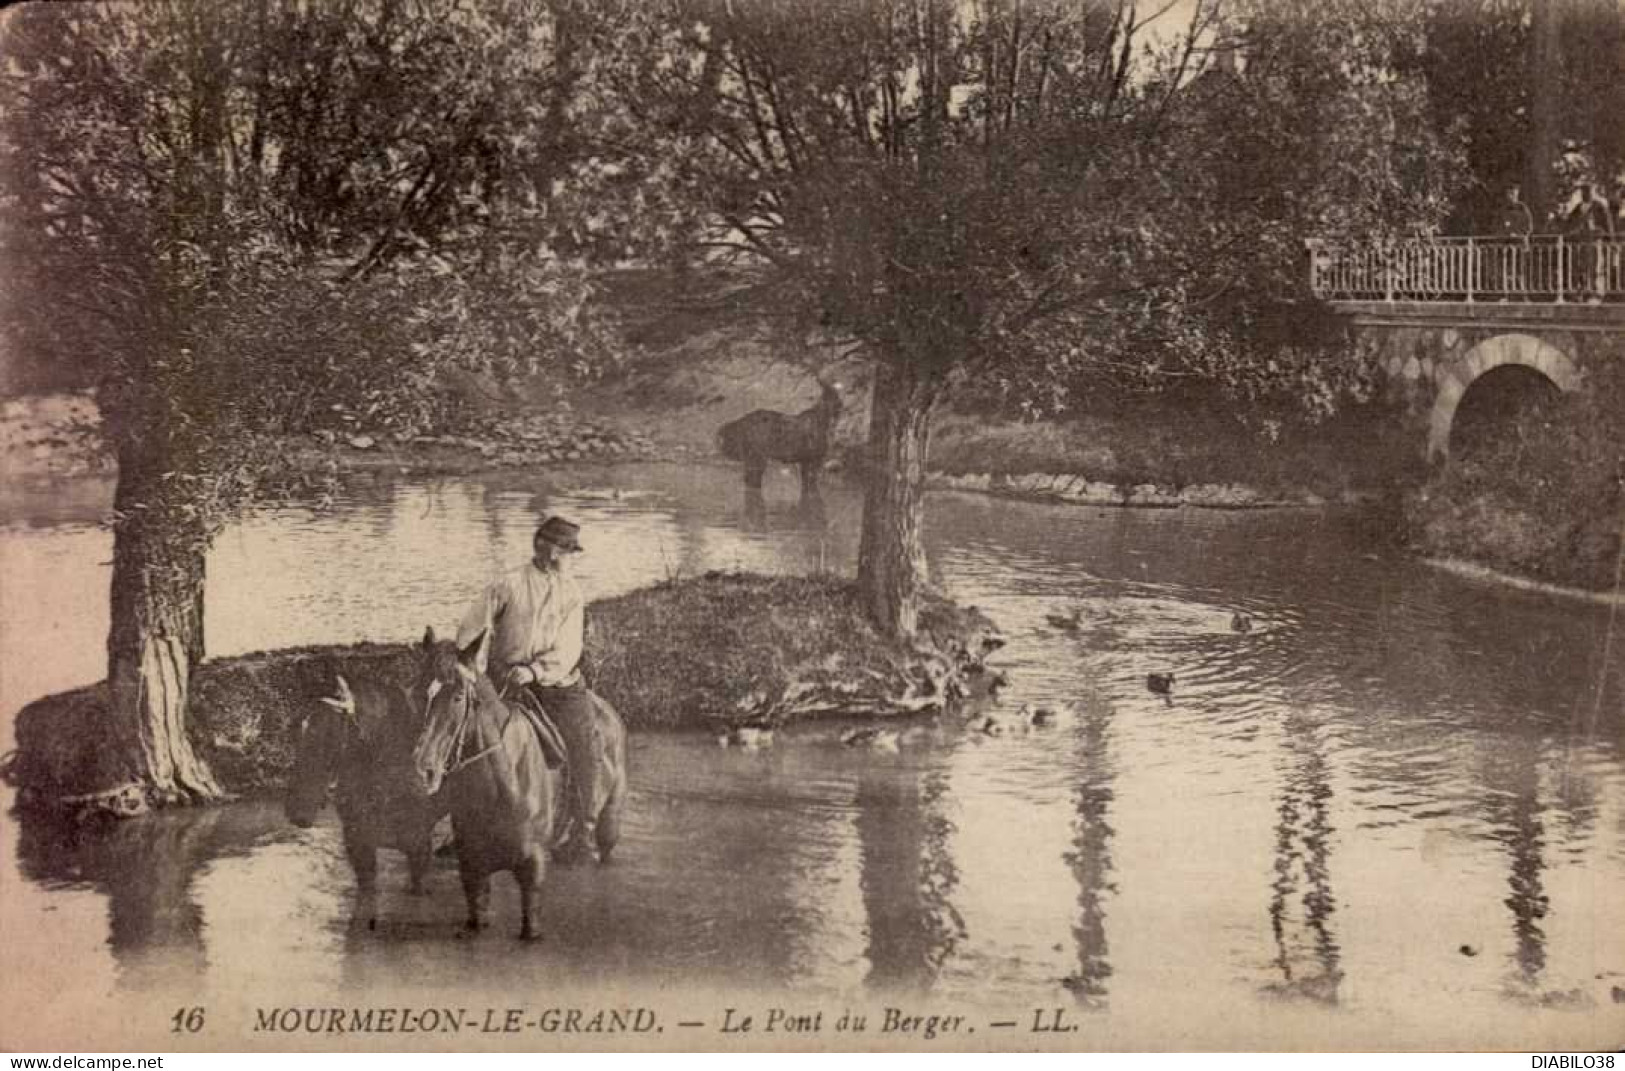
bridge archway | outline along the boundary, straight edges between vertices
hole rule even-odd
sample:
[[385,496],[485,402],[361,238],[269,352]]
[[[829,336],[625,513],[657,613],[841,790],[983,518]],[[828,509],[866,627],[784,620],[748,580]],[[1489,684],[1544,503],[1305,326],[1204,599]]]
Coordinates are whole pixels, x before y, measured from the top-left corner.
[[1453,415],[1449,433],[1448,450],[1452,458],[1460,459],[1477,454],[1503,440],[1512,426],[1522,418],[1549,410],[1562,393],[1555,382],[1539,371],[1526,365],[1511,363],[1485,371],[1469,385]]
[[1445,457],[1449,452],[1451,429],[1463,397],[1476,380],[1492,370],[1509,366],[1520,366],[1541,375],[1561,392],[1572,392],[1581,388],[1582,376],[1574,361],[1560,349],[1532,335],[1524,334],[1505,334],[1492,337],[1477,344],[1452,365],[1441,379],[1430,417],[1428,456],[1430,460]]

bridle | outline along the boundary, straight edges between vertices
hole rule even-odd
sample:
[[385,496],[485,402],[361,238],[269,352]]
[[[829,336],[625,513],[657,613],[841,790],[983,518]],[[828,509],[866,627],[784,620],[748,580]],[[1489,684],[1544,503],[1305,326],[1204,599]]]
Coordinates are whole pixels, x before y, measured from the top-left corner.
[[[458,696],[461,706],[452,735],[452,742],[446,762],[450,765],[442,772],[442,780],[446,780],[477,762],[481,761],[501,748],[507,722],[496,732],[494,741],[470,756],[460,759],[456,758],[463,752],[474,716],[475,687],[464,680],[458,684]],[[514,715],[510,708],[508,716],[509,722]]]

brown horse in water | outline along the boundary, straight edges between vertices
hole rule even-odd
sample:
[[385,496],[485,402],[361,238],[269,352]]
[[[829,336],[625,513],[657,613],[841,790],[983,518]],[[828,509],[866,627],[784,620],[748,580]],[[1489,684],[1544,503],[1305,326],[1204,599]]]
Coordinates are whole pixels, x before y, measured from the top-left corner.
[[799,468],[803,498],[817,498],[818,478],[830,451],[833,431],[842,411],[841,385],[820,379],[821,399],[810,408],[794,414],[762,409],[753,411],[720,427],[717,434],[718,451],[725,457],[743,462],[746,490],[760,493],[767,462],[776,461],[796,464]]
[[[420,679],[426,704],[426,720],[413,757],[423,790],[444,800],[450,809],[468,912],[465,932],[477,932],[488,924],[490,875],[505,870],[512,872],[522,892],[521,939],[537,939],[536,913],[549,853],[569,814],[565,771],[552,769],[537,733],[517,703],[506,702],[489,679],[476,670],[484,633],[462,650],[450,643],[436,643],[431,629],[424,638],[424,671]],[[594,838],[601,860],[607,860],[619,836],[620,816],[625,794],[625,733],[614,710],[598,699],[596,782],[593,794],[595,817]]]
[[376,891],[377,849],[387,847],[406,853],[412,891],[421,893],[432,859],[432,831],[447,807],[422,792],[414,773],[413,752],[423,723],[403,688],[359,677],[352,683],[340,674],[336,682],[336,694],[312,706],[299,723],[296,756],[284,805],[288,819],[301,828],[309,828],[331,791],[342,826],[344,846],[362,894],[369,897]]

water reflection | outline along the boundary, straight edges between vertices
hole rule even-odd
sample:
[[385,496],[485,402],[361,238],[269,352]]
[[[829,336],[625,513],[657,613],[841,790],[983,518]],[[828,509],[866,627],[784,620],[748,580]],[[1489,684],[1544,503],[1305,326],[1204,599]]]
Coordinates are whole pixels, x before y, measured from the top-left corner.
[[750,532],[767,533],[777,530],[802,530],[814,533],[821,533],[829,524],[828,508],[821,492],[815,488],[803,496],[793,505],[775,504],[770,507],[760,489],[748,487],[744,491],[743,510],[743,528]]
[[1330,848],[1334,829],[1329,815],[1333,796],[1325,752],[1317,724],[1308,712],[1294,709],[1284,716],[1282,728],[1285,755],[1275,840],[1275,873],[1269,911],[1281,981],[1267,988],[1271,994],[1335,1005],[1342,976],[1339,948],[1331,927],[1337,904],[1330,882]]
[[928,990],[967,931],[952,899],[958,880],[957,867],[947,847],[954,828],[944,809],[948,789],[941,770],[910,771],[899,776],[894,768],[872,766],[859,774],[854,805],[860,856],[860,882],[866,928],[867,985],[879,990]]
[[1079,708],[1076,730],[1076,760],[1078,780],[1074,795],[1076,814],[1073,845],[1066,857],[1078,882],[1078,918],[1073,928],[1078,958],[1078,968],[1062,982],[1082,1007],[1105,1007],[1111,971],[1106,923],[1106,899],[1117,890],[1112,878],[1111,842],[1114,832],[1110,822],[1115,767],[1109,754],[1111,710],[1097,700]]
[[[1430,1032],[1466,1016],[1489,1044],[1509,998],[1550,1011],[1577,991],[1610,1009],[1607,972],[1625,975],[1625,921],[1613,890],[1625,885],[1624,658],[1606,612],[1473,585],[1401,561],[1369,557],[1335,515],[1096,511],[943,494],[928,501],[931,570],[951,593],[999,619],[1011,642],[998,656],[1014,681],[1005,702],[1064,706],[1072,712],[1050,731],[980,737],[950,725],[892,755],[853,752],[809,729],[753,754],[684,735],[637,734],[625,850],[609,868],[556,868],[545,885],[543,947],[517,952],[509,932],[456,942],[462,902],[449,863],[436,870],[428,898],[404,897],[399,869],[385,875],[378,929],[348,930],[351,878],[333,824],[294,834],[272,806],[176,814],[91,837],[0,818],[0,846],[18,840],[0,928],[70,952],[31,955],[29,984],[114,974],[134,984],[188,981],[197,971],[227,990],[264,977],[298,993],[593,987],[670,992],[698,986],[834,994],[930,991],[933,1001],[1039,1007],[1070,999],[1113,1028],[1181,1000],[1224,1008],[1238,1031],[1288,1017],[1346,1029],[1351,1047],[1388,1044],[1392,1008]],[[831,483],[817,519],[778,499],[741,511],[737,470],[636,466],[552,476],[357,485],[334,514],[292,509],[252,517],[223,536],[210,560],[209,646],[216,655],[308,643],[413,637],[452,622],[491,573],[523,561],[539,515],[575,515],[593,539],[578,564],[593,598],[712,569],[851,571],[861,505],[855,489]],[[42,692],[94,679],[104,658],[106,533],[62,527],[8,530],[0,566],[9,619],[0,623],[0,695],[8,712]],[[1145,690],[1150,671],[1178,674],[1172,707]],[[496,913],[514,919],[512,883],[498,882]],[[27,1009],[20,982],[0,986],[0,1002]],[[1076,611],[1075,631],[1046,627],[1046,614]],[[1250,1017],[1261,996],[1292,1000]],[[1570,1038],[1603,1018],[1565,1020]],[[1237,610],[1254,622],[1245,635],[1229,627]]]
[[18,855],[23,875],[40,883],[90,887],[108,897],[108,947],[117,965],[120,984],[133,989],[170,988],[195,980],[208,964],[211,951],[205,938],[207,921],[195,886],[201,872],[225,858],[246,855],[267,838],[292,837],[275,807],[214,807],[166,812],[140,820],[83,826],[35,818],[19,824]]
[[672,575],[690,577],[700,575],[705,571],[707,538],[705,522],[699,514],[685,511],[677,513],[672,520],[676,529],[676,546],[674,564],[671,568]]
[[1523,761],[1515,761],[1503,776],[1510,775],[1510,782],[1504,780],[1490,807],[1499,827],[1497,835],[1504,841],[1509,856],[1508,895],[1504,901],[1512,915],[1512,927],[1515,940],[1515,964],[1521,982],[1531,990],[1537,989],[1546,966],[1546,952],[1543,922],[1551,904],[1544,890],[1544,832],[1538,796],[1539,779],[1538,768],[1532,755]]

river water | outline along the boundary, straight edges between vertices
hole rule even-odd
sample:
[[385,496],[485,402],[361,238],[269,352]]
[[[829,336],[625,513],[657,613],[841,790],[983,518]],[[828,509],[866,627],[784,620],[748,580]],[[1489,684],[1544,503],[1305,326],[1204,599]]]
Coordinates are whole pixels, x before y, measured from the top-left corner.
[[[0,924],[9,962],[0,990],[7,1047],[56,1047],[72,1037],[150,1038],[156,1046],[321,1044],[322,1038],[254,1030],[267,1006],[524,1006],[524,1032],[503,1046],[580,1043],[547,1031],[542,1006],[648,1005],[667,1044],[923,1044],[920,1034],[882,1033],[884,1008],[965,1015],[955,1034],[927,1044],[1122,1048],[1529,1048],[1619,1046],[1625,1033],[1625,767],[1625,643],[1608,609],[1456,578],[1388,551],[1366,517],[1332,511],[1099,510],[942,493],[928,501],[929,564],[950,594],[988,610],[1007,632],[1008,705],[1050,703],[1062,711],[1054,728],[992,736],[947,723],[910,733],[896,753],[842,747],[832,726],[789,730],[766,749],[721,748],[705,734],[638,734],[632,743],[633,793],[623,844],[612,866],[552,870],[539,946],[514,942],[517,895],[498,877],[495,933],[455,940],[464,907],[452,862],[442,861],[424,898],[406,895],[402,861],[387,857],[377,926],[356,925],[335,820],[295,831],[273,801],[252,801],[76,834],[9,814],[0,821]],[[859,498],[831,487],[822,526],[796,513],[787,476],[770,484],[767,518],[746,517],[732,470],[650,465],[437,481],[378,479],[354,486],[330,509],[262,512],[224,534],[209,560],[208,647],[215,656],[308,643],[403,639],[450,626],[482,581],[524,558],[537,515],[560,509],[582,521],[588,552],[577,560],[590,598],[708,569],[851,570]],[[77,484],[6,495],[0,557],[0,746],[12,746],[12,713],[30,699],[100,676],[111,541],[92,519],[108,502],[105,485]],[[761,1032],[773,1009],[822,1018],[818,1038]],[[175,1011],[206,1008],[199,1034],[170,1035]],[[750,1035],[720,1035],[726,1008],[756,1016]],[[372,1038],[368,1044],[478,1044],[461,1036]],[[872,1009],[865,1034],[834,1032],[846,1009]],[[1147,691],[1149,672],[1175,674],[1171,698]]]

